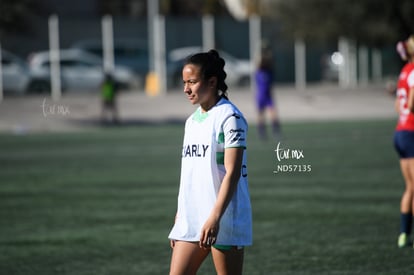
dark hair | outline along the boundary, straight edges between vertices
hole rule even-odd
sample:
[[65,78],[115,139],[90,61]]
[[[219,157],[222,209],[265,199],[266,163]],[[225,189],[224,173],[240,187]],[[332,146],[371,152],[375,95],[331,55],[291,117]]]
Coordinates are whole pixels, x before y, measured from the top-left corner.
[[258,64],[258,69],[267,70],[272,71],[273,68],[272,63],[271,56],[261,55]]
[[228,99],[227,95],[227,91],[228,87],[225,82],[225,78],[228,76],[224,70],[225,63],[224,59],[220,57],[219,53],[213,49],[207,52],[196,53],[190,56],[185,60],[184,65],[191,64],[196,65],[200,67],[201,77],[202,75],[203,80],[207,80],[213,77],[217,77],[217,89],[222,92],[219,96]]

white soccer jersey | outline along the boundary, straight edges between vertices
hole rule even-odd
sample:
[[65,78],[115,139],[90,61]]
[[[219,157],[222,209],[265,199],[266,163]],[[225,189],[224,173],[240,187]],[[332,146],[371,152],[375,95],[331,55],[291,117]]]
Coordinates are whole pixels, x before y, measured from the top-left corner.
[[[200,107],[186,120],[182,156],[182,160],[180,184],[176,222],[169,235],[169,239],[195,242],[199,241],[202,227],[208,218],[216,200],[225,173],[224,160],[224,149],[234,147],[246,148],[247,123],[242,114],[232,103],[225,99],[221,99],[216,105],[207,112],[202,113]],[[247,177],[246,150],[244,152],[241,175],[235,192],[226,210],[221,219],[216,244],[222,245],[245,246],[252,244],[252,221],[250,200]]]

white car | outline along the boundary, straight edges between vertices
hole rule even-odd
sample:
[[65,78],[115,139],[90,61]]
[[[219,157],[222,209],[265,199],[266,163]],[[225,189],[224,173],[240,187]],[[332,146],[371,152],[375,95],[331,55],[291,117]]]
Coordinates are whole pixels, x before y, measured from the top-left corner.
[[2,80],[2,87],[5,92],[10,92],[20,94],[24,94],[28,89],[30,85],[31,81],[30,73],[26,63],[22,59],[11,53],[5,50],[1,50]]
[[[92,54],[77,49],[59,50],[59,59],[62,90],[95,90],[99,89],[104,79],[103,63],[101,58]],[[50,87],[50,55],[49,51],[45,51],[32,54],[29,59],[29,63],[32,77],[37,83],[44,83],[45,88]],[[136,87],[136,80],[132,71],[124,67],[116,66],[115,67],[112,73],[115,80],[122,88]]]
[[[130,69],[144,81],[149,69],[149,55],[147,49],[148,45],[147,41],[138,39],[126,38],[116,38],[114,41],[113,48],[114,60],[115,64],[121,66],[126,67]],[[102,43],[100,39],[87,39],[78,41],[71,46],[71,48],[76,49],[80,49],[100,57],[103,58],[103,47]]]
[[[219,54],[225,61],[225,70],[227,74],[226,83],[229,85],[245,85],[249,83],[251,74],[251,65],[249,60],[238,59],[226,52],[218,50]],[[182,76],[181,72],[183,63],[186,58],[190,55],[202,51],[202,48],[198,46],[191,47],[186,47],[174,49],[169,52],[168,56],[167,69],[169,77],[172,81],[177,84],[182,82]]]

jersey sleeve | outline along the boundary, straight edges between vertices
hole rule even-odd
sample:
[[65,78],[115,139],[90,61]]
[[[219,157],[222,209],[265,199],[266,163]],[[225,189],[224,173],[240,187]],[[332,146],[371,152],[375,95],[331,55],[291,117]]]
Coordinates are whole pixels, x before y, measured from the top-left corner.
[[247,124],[245,120],[242,116],[237,114],[234,114],[227,118],[223,125],[224,141],[224,148],[246,148],[247,144],[246,145],[247,129]]
[[409,87],[412,88],[414,87],[414,68],[409,74],[407,78],[407,82]]

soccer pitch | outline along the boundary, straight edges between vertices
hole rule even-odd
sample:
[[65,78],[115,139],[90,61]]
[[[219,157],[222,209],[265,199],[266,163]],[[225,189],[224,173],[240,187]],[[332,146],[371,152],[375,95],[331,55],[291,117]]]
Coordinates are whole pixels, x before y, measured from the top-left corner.
[[[16,135],[0,134],[0,274],[167,274],[169,269],[170,251],[167,236],[174,220],[178,190],[183,124],[110,128],[77,133]],[[254,222],[254,246],[246,248],[244,274],[410,274],[414,268],[413,249],[397,249],[396,242],[399,224],[399,200],[404,186],[392,142],[394,120],[382,121],[289,123],[283,125],[283,140],[279,143],[272,141],[261,142],[257,137],[254,126],[250,127],[248,146],[248,171]],[[202,267],[199,274],[215,274],[210,257]]]

